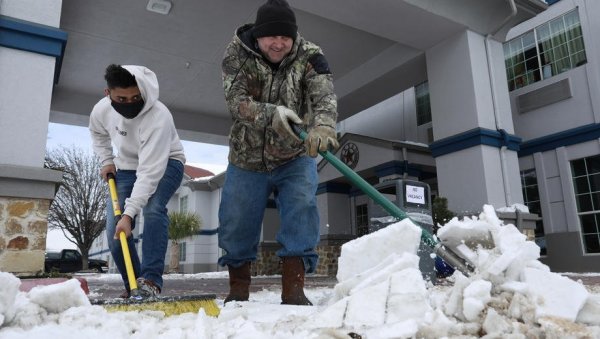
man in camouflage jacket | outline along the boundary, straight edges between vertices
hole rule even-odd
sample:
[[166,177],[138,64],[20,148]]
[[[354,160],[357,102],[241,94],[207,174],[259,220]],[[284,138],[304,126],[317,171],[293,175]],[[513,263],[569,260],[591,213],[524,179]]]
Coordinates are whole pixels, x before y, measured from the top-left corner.
[[[255,261],[264,213],[269,197],[273,192],[282,223],[275,239],[283,246],[276,254],[282,258],[282,304],[311,305],[304,293],[304,273],[314,273],[318,258],[315,248],[319,240],[319,219],[315,195],[318,183],[315,158],[320,151],[339,147],[336,137],[337,101],[333,90],[332,77],[327,61],[318,46],[305,40],[298,34],[294,13],[285,0],[269,0],[258,9],[255,23],[245,25],[237,29],[232,41],[227,47],[222,66],[226,102],[233,119],[230,135],[229,163],[219,213],[219,245],[226,252],[219,260],[219,264],[228,267],[230,276],[230,292],[224,302],[249,300],[250,262]],[[306,141],[302,142],[290,128],[292,122],[308,130]]]

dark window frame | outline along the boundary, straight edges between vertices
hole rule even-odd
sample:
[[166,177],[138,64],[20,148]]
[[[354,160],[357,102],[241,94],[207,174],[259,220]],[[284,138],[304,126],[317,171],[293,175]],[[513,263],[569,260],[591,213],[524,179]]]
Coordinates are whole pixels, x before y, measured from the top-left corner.
[[426,81],[416,86],[415,87],[415,100],[416,110],[417,126],[419,126],[432,122],[432,118],[429,92],[428,81]]
[[585,254],[600,254],[600,187],[595,187],[589,177],[595,178],[599,171],[598,164],[600,161],[600,155],[583,158],[570,161],[573,187],[576,199],[577,212],[583,249]]
[[365,235],[369,233],[369,229],[368,208],[368,204],[367,203],[363,204],[357,205],[356,204],[355,209],[356,214],[355,217],[357,232],[358,237]]
[[519,36],[512,39],[503,44],[507,81],[509,92],[517,89],[554,76],[588,63],[586,53],[578,7],[528,31]]
[[535,236],[535,241],[540,248],[540,255],[546,255],[547,253],[544,228],[543,224],[541,206],[541,201],[538,184],[536,169],[530,169],[521,171],[520,170],[521,185],[522,187],[524,203],[528,208],[531,213],[537,214],[540,218],[540,220],[536,221]]

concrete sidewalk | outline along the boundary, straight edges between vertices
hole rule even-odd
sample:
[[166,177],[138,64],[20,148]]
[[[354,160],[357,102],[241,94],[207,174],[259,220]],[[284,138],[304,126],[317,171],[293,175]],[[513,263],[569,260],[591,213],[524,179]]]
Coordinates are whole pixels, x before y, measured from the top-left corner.
[[[174,275],[164,274],[164,283],[162,296],[172,296],[202,294],[215,294],[219,298],[224,299],[229,291],[228,278],[224,277],[201,277],[198,275],[184,275],[178,274]],[[119,276],[94,273],[92,274],[78,274],[74,277],[80,278],[84,278],[87,282],[90,293],[94,298],[105,299],[116,298],[125,290]],[[562,274],[576,281],[581,281],[591,293],[600,294],[600,273],[564,273]],[[250,288],[251,292],[256,292],[264,289],[269,290],[281,290],[281,276],[261,276],[259,277],[252,277],[251,287]],[[331,276],[319,276],[307,275],[305,282],[306,288],[317,288],[322,287],[333,288],[337,282],[336,278]],[[448,283],[439,282],[444,285]]]
[[[172,296],[206,294],[215,294],[219,298],[223,299],[227,296],[229,289],[228,278],[201,278],[196,275],[183,276],[179,274],[175,275],[164,274],[163,279],[164,281],[161,296]],[[103,299],[117,298],[124,290],[123,284],[119,276],[112,275],[111,279],[107,279],[108,276],[103,274],[76,275],[87,279],[90,294],[96,298]],[[253,292],[264,290],[281,290],[281,276],[261,276],[259,277],[252,277],[250,291]],[[305,286],[308,288],[326,287],[331,288],[337,283],[336,277],[320,276],[313,276],[307,275],[305,281]]]

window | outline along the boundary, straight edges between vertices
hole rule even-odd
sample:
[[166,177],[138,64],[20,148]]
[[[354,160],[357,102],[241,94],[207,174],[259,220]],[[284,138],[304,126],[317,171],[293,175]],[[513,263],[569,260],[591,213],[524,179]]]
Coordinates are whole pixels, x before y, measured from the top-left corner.
[[583,244],[585,253],[600,253],[600,156],[595,156],[572,161],[571,164],[575,194]]
[[580,21],[577,9],[576,9],[541,25],[526,33],[507,42],[503,45],[509,91],[516,89],[553,76],[587,63]]
[[45,254],[45,258],[48,259],[52,259],[57,260],[61,259],[62,254],[60,253],[62,252],[46,252]]
[[428,123],[432,121],[430,101],[428,83],[427,81],[415,87],[416,112],[417,118],[417,125],[419,126]]
[[182,262],[186,261],[186,252],[187,254],[186,242],[183,242],[179,243],[179,261]]
[[[530,212],[536,214],[541,218],[542,217],[541,210],[540,199],[537,180],[535,169],[521,171],[521,181],[524,200],[524,204],[528,207]],[[535,236],[535,242],[540,248],[540,254],[545,255],[547,254],[543,224],[542,220],[536,221]]]
[[182,196],[181,198],[180,196],[179,207],[180,207],[179,210],[181,213],[187,213],[188,211],[188,196]]
[[68,251],[64,252],[64,259],[67,260],[78,260],[80,257],[79,253],[76,251]]
[[362,236],[368,234],[368,211],[367,204],[363,204],[361,205],[357,205],[356,208],[356,218],[357,232],[357,236]]

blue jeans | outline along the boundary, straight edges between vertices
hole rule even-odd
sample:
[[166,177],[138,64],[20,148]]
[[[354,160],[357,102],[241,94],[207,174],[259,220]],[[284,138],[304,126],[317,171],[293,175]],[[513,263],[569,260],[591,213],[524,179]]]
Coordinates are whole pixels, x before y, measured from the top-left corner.
[[[129,237],[127,240],[135,276],[151,280],[162,289],[163,282],[162,275],[164,268],[164,263],[168,242],[168,232],[169,220],[166,206],[169,200],[180,186],[183,176],[184,165],[179,160],[169,159],[166,170],[155,191],[143,209],[144,228],[142,246],[142,258],[140,262],[133,237]],[[112,205],[109,194],[107,205],[107,217],[106,232],[110,251],[127,289],[130,289],[120,241],[113,239],[116,226]],[[120,207],[123,212],[125,200],[131,195],[136,179],[136,170],[118,170],[115,178]],[[134,219],[132,227],[136,226]]]
[[275,239],[283,246],[275,253],[280,257],[298,256],[303,258],[306,273],[315,272],[318,258],[315,248],[319,240],[319,218],[315,195],[318,184],[318,179],[315,159],[308,157],[301,157],[283,165],[270,172],[257,172],[245,170],[230,164],[228,166],[219,211],[219,246],[227,252],[218,260],[219,265],[238,267],[247,261],[255,261],[260,237],[264,213],[270,194],[274,192],[276,205],[279,211],[281,224]]

